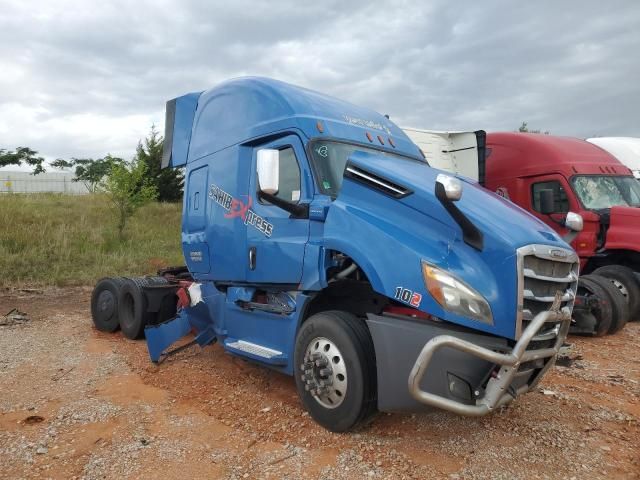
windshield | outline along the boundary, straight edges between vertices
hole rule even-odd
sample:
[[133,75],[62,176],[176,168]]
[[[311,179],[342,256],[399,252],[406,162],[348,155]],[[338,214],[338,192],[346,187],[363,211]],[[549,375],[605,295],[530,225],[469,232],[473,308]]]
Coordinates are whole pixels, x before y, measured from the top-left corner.
[[336,198],[340,190],[343,178],[343,175],[348,158],[353,152],[358,151],[376,154],[396,159],[420,161],[420,160],[376,149],[358,145],[333,141],[324,141],[320,140],[314,142],[311,147],[312,153],[312,159],[318,185],[322,193]]
[[577,195],[585,208],[594,210],[610,208],[614,206],[625,206],[640,207],[640,183],[634,177],[612,176],[575,176],[572,180],[573,187]]

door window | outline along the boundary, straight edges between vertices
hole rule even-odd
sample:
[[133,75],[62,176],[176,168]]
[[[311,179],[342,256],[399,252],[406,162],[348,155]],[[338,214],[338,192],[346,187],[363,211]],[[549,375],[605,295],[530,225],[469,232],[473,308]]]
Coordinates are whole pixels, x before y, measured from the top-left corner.
[[250,209],[252,216],[246,225],[256,226],[252,219],[258,218],[261,226],[268,225],[268,235],[261,228],[250,228],[246,230],[248,250],[246,260],[247,281],[253,284],[269,283],[276,284],[297,285],[302,277],[306,245],[309,238],[309,219],[293,217],[290,212],[279,206],[270,203],[258,194],[259,180],[257,174],[257,153],[259,149],[279,150],[279,180],[278,190],[274,195],[281,201],[296,204],[309,202],[309,193],[306,189],[308,185],[307,179],[304,148],[298,137],[293,135],[289,135],[271,142],[256,146],[253,153],[253,173],[249,190],[255,192],[256,198]]
[[287,147],[280,150],[279,161],[279,189],[275,196],[283,200],[294,203],[298,203],[300,199],[301,179],[300,170],[293,147]]
[[552,190],[554,194],[555,213],[565,213],[569,212],[569,201],[565,190],[559,181],[549,181],[532,184],[532,205],[534,210],[541,213],[540,196],[540,192],[543,190]]

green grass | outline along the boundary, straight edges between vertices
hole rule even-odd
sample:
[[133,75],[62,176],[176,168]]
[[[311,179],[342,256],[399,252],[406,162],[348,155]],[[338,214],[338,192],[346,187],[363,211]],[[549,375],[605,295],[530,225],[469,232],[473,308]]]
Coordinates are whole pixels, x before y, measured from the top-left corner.
[[90,285],[103,276],[138,275],[153,273],[162,266],[184,264],[180,243],[181,204],[151,203],[137,211],[126,227],[124,242],[118,239],[116,220],[109,207],[108,199],[101,195],[71,196],[55,194],[1,194],[0,199],[0,287],[23,286],[43,286]]

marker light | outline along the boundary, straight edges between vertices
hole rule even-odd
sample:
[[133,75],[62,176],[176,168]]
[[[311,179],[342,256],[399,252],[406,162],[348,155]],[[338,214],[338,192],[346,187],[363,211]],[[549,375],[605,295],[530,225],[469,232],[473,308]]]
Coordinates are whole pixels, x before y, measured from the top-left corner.
[[493,318],[490,306],[484,297],[457,278],[451,274],[445,271],[423,261],[422,266],[423,276],[427,290],[440,306],[446,310],[471,319],[492,325],[493,323]]
[[377,138],[381,145],[384,145],[384,141],[382,137],[379,135],[378,134]]
[[324,131],[324,127],[321,121],[318,120],[316,124],[317,129],[319,133],[323,133]]
[[366,136],[369,141],[372,142],[373,142],[373,138],[372,135],[368,132],[366,132]]
[[389,137],[388,140],[389,144],[394,148],[395,148],[395,143],[391,137]]

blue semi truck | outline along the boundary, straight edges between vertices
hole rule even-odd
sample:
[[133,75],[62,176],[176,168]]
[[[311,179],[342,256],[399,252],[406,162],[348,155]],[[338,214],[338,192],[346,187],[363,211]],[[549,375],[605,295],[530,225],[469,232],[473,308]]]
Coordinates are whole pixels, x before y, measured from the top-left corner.
[[578,276],[578,258],[572,249],[550,228],[524,211],[469,180],[431,168],[416,145],[387,116],[322,94],[271,79],[250,77],[231,80],[207,91],[187,94],[167,102],[163,167],[186,169],[181,241],[187,266],[162,270],[157,277],[100,280],[91,298],[94,322],[99,329],[112,331],[120,327],[128,338],[146,337],[151,359],[156,362],[179,349],[168,350],[177,341],[191,332],[200,346],[218,342],[229,353],[294,376],[300,399],[315,421],[333,431],[346,431],[377,412],[437,407],[464,415],[485,415],[532,388],[552,365],[569,327]]

